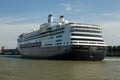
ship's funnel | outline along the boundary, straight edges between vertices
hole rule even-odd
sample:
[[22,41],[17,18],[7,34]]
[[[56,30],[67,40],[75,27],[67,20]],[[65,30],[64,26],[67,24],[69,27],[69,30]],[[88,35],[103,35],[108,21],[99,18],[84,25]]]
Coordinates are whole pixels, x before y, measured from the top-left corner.
[[60,21],[61,23],[66,21],[65,20],[65,19],[63,15],[60,16]]
[[53,18],[52,14],[49,14],[48,17],[48,23],[49,23],[53,22]]

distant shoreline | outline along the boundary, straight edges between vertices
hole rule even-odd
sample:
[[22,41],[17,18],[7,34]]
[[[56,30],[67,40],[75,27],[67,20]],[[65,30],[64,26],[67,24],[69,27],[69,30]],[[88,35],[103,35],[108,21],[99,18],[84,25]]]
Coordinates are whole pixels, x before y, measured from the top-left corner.
[[116,51],[107,51],[106,56],[115,57],[120,57],[120,52]]

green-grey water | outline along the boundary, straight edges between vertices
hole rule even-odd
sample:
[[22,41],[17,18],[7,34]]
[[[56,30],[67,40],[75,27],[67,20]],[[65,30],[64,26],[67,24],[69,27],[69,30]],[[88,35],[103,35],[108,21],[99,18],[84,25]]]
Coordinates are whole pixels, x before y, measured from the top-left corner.
[[12,56],[1,55],[0,58],[0,80],[120,80],[120,58],[110,57],[104,59],[106,60],[102,61],[69,61],[51,60],[39,60],[29,59],[21,58],[21,56],[16,56],[10,55]]

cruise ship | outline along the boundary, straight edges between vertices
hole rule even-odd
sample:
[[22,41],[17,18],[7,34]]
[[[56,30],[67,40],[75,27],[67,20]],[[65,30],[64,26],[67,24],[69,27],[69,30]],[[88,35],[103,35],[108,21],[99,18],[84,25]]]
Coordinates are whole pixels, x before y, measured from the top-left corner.
[[107,47],[103,39],[102,30],[101,26],[100,25],[88,24],[75,22],[71,22],[65,19],[63,15],[59,17],[58,21],[54,21],[54,17],[50,13],[48,16],[48,22],[46,23],[41,24],[39,29],[28,33],[24,33],[20,34],[17,40],[18,42],[17,46],[18,50],[23,57],[30,57],[44,59],[50,59],[67,60],[90,60],[95,61],[102,60],[105,58],[106,52],[106,47]]

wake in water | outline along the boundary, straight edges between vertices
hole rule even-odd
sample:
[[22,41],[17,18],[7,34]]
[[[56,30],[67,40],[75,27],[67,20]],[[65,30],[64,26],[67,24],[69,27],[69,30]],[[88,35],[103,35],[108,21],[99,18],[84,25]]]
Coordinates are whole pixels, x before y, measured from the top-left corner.
[[120,61],[120,57],[108,57],[103,60],[105,61]]

